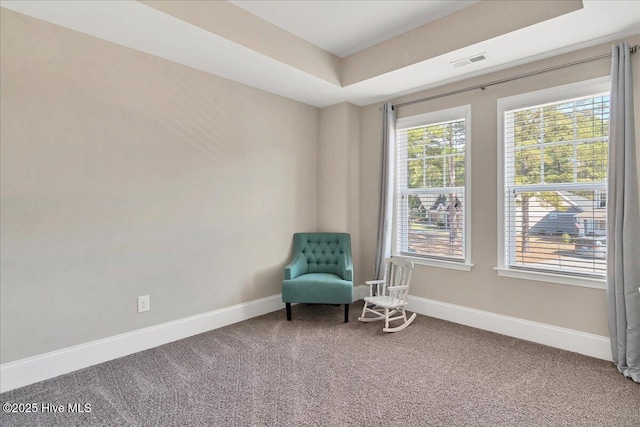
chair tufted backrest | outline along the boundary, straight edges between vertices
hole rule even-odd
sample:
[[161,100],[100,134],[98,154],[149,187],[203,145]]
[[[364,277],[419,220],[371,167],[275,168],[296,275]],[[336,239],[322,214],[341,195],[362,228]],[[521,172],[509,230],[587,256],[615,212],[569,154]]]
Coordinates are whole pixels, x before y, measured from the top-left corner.
[[[306,273],[328,273],[335,274],[342,277],[346,267],[345,263],[351,264],[351,256],[350,235],[346,233],[296,233],[294,236],[294,249],[298,255],[305,258],[307,266]],[[352,280],[345,277],[344,280]]]

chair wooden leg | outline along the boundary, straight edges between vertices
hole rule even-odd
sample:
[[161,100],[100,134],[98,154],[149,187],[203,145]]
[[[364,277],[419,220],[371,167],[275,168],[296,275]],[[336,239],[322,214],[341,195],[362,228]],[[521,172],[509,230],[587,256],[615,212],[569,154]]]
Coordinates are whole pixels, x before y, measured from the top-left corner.
[[286,311],[287,321],[291,321],[292,320],[291,313],[291,305],[290,303],[286,303]]
[[362,313],[360,317],[357,319],[362,322],[366,315],[366,308],[367,304],[365,300],[363,307]]
[[345,304],[345,309],[344,314],[345,318],[344,323],[348,323],[349,306],[349,304]]
[[388,329],[389,327],[389,310],[388,308],[384,308],[385,327],[386,328]]

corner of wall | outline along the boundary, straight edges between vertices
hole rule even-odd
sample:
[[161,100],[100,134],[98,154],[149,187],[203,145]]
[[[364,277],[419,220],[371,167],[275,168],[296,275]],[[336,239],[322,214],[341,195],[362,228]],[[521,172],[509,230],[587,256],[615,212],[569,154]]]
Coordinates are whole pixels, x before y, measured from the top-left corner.
[[319,113],[318,129],[317,168],[317,183],[318,229],[324,231],[336,231],[347,232],[352,235],[352,251],[354,255],[356,281],[360,279],[360,228],[359,224],[360,212],[359,194],[360,188],[359,183],[360,107],[346,102],[321,109]]

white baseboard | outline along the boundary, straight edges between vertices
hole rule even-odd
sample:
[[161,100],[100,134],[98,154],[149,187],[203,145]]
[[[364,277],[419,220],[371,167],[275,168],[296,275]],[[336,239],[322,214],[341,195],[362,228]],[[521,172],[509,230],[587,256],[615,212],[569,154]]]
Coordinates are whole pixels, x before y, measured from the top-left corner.
[[432,317],[529,341],[605,360],[612,361],[612,355],[609,337],[591,334],[579,331],[536,322],[442,302],[409,295],[409,302],[407,310]]
[[285,307],[280,294],[173,321],[102,339],[0,365],[0,392],[4,392],[67,373],[151,348],[275,311]]
[[369,291],[370,287],[367,285],[355,285],[354,288],[354,301],[356,301],[364,299],[364,297],[369,296]]
[[[269,297],[165,323],[20,360],[0,365],[0,392],[7,391],[131,354],[191,336],[282,309],[284,305],[280,294]],[[612,360],[609,338],[568,329],[418,297],[410,296],[408,309],[417,313],[542,344],[606,360]],[[369,287],[365,285],[354,286],[354,300],[360,300],[368,295]]]

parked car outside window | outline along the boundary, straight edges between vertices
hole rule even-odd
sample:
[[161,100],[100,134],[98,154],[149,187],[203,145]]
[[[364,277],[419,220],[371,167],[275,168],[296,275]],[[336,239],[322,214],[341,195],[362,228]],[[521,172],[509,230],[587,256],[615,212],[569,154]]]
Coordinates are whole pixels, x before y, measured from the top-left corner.
[[578,255],[590,257],[595,258],[606,258],[607,249],[606,242],[606,236],[589,236],[576,239],[575,244],[575,253]]

